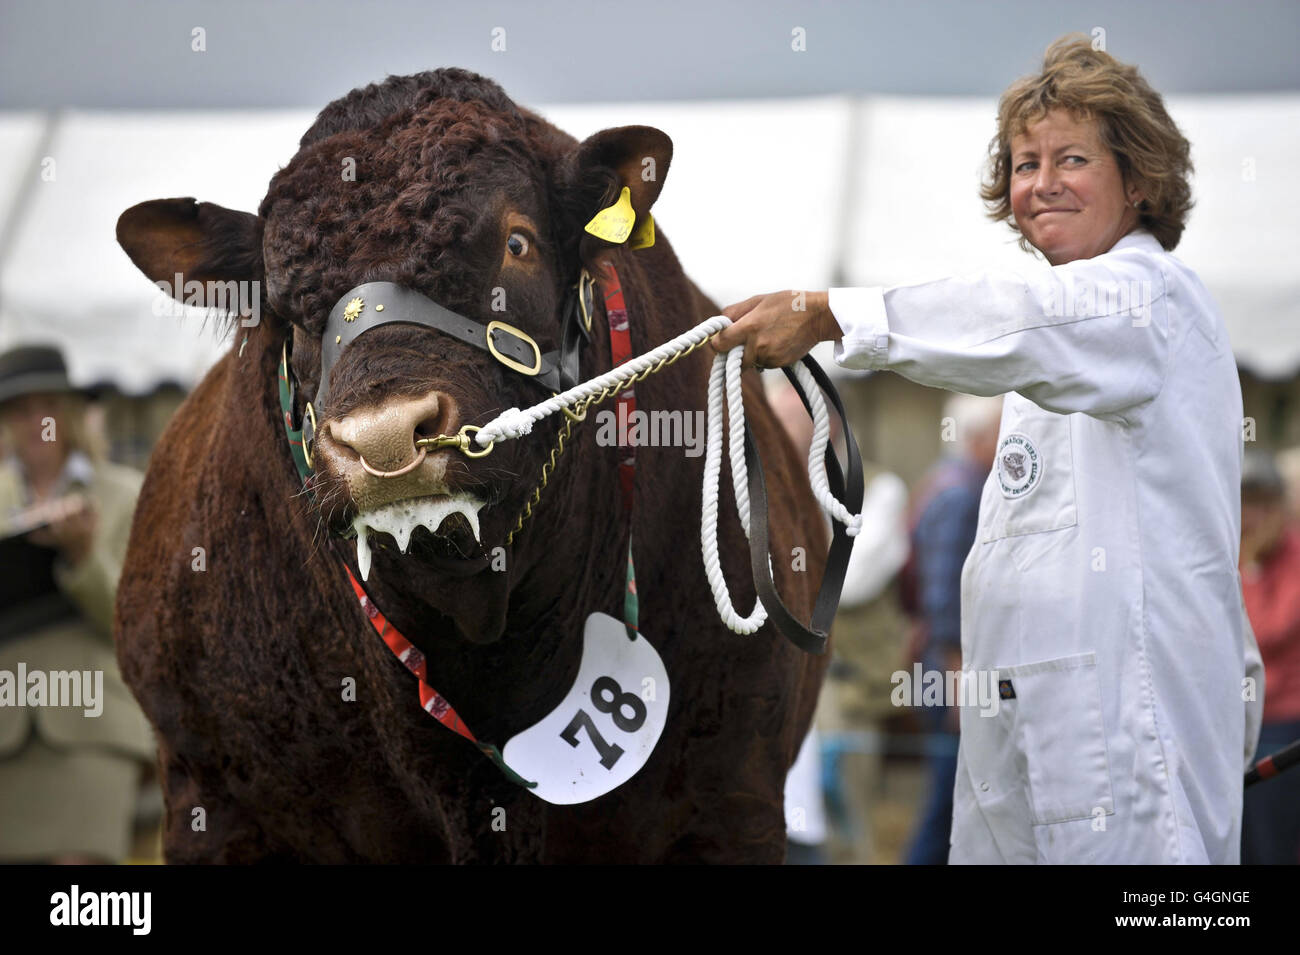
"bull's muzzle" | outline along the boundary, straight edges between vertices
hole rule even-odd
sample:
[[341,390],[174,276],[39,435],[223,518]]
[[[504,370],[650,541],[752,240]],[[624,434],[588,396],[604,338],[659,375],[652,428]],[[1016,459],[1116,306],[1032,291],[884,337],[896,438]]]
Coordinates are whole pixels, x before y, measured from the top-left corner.
[[417,441],[455,431],[459,423],[455,400],[445,393],[433,390],[421,396],[392,398],[374,406],[363,407],[323,423],[316,445],[317,464],[323,464],[346,483],[354,503],[360,511],[371,510],[401,499],[445,492],[446,461],[450,453],[430,452],[424,447],[417,446]]

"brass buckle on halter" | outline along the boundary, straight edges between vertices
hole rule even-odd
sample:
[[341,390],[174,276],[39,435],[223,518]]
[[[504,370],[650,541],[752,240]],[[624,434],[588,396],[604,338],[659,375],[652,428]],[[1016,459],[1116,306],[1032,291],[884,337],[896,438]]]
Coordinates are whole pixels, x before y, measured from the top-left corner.
[[[489,352],[499,361],[506,366],[523,374],[532,376],[538,374],[541,368],[541,354],[539,346],[529,335],[521,330],[502,321],[495,320],[488,323],[486,330],[486,342]],[[531,368],[498,350],[493,339],[494,330],[503,330],[524,342],[532,349],[534,354],[533,363]]]
[[584,268],[580,274],[577,285],[577,293],[579,313],[585,329],[589,334],[592,328],[593,292],[595,281],[594,277]]

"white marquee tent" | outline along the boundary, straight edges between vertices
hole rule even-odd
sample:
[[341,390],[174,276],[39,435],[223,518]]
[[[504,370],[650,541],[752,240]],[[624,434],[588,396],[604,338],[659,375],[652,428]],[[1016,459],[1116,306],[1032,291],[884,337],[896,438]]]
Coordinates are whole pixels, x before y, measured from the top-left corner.
[[[976,189],[996,106],[991,99],[879,98],[554,106],[539,110],[578,138],[605,127],[637,123],[659,126],[675,140],[674,161],[655,215],[688,272],[721,305],[761,291],[849,284],[900,284],[992,266],[1034,267],[1005,227],[985,220]],[[113,229],[119,212],[146,198],[188,196],[254,211],[273,173],[290,158],[314,115],[309,111],[133,112],[0,113],[0,185],[0,268],[0,349],[31,341],[55,341],[65,348],[74,380],[84,383],[111,381],[128,394],[144,392],[165,381],[192,386],[226,346],[198,316],[155,315],[155,290],[116,246]],[[1290,377],[1300,366],[1300,198],[1291,181],[1300,167],[1300,95],[1169,99],[1170,110],[1192,142],[1197,205],[1177,254],[1197,270],[1221,305],[1240,363],[1262,377]]]

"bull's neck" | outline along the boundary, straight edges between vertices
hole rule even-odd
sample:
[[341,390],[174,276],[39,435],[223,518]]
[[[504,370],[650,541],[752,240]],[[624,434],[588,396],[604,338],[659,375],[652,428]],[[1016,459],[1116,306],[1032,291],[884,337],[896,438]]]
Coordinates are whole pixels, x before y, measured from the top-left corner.
[[[524,531],[516,537],[504,570],[489,569],[468,577],[425,575],[413,596],[384,577],[402,566],[377,563],[364,587],[381,610],[428,657],[430,684],[448,699],[479,738],[499,743],[539,719],[559,702],[578,671],[586,616],[598,611],[622,618],[629,527],[619,502],[616,449],[597,447],[590,428],[571,448]],[[239,340],[223,360],[223,407],[257,409],[245,429],[211,426],[212,452],[227,468],[219,486],[243,519],[260,522],[251,559],[274,571],[268,583],[284,596],[281,615],[272,625],[301,636],[303,654],[390,654],[368,621],[351,588],[345,563],[355,544],[326,535],[304,490],[287,444],[276,387],[281,342],[271,328],[252,329],[241,354]],[[412,707],[419,707],[415,682],[404,676],[396,683]],[[481,643],[485,627],[501,636]]]
[[[466,578],[423,573],[402,580],[399,588],[387,575],[401,564],[377,564],[365,588],[382,612],[428,659],[430,681],[480,738],[497,742],[537,721],[560,701],[577,672],[581,656],[583,627],[590,613],[601,612],[622,619],[629,527],[618,500],[615,456],[587,440],[567,454],[568,480],[553,482],[504,562]],[[340,586],[350,587],[342,567],[341,542],[334,542]],[[361,639],[375,639],[358,611],[358,632]],[[607,494],[577,494],[576,489],[605,486]]]

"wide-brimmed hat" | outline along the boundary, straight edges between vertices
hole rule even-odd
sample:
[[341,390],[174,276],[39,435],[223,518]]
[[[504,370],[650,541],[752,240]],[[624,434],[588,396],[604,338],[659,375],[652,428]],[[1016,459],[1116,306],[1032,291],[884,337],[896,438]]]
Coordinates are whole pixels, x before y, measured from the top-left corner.
[[66,365],[59,349],[46,345],[19,346],[0,355],[0,403],[25,395],[41,393],[60,393],[85,394],[84,390],[73,386],[68,377]]

